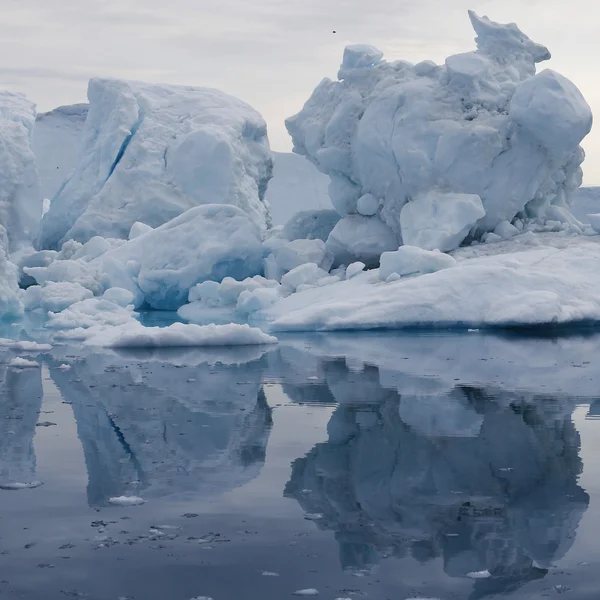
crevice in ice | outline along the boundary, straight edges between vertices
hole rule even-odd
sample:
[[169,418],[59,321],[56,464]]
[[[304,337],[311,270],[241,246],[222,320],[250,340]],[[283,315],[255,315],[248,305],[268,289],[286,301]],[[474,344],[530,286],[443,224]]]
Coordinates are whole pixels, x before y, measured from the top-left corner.
[[110,168],[106,180],[107,182],[110,178],[123,157],[131,141],[139,129],[143,121],[145,116],[141,106],[138,105],[139,115],[137,121],[133,125],[130,130],[130,132],[124,140],[115,159]]
[[143,470],[132,448],[125,438],[124,434],[120,428],[115,422],[111,416],[107,412],[107,418],[113,431],[114,431],[118,441],[131,461],[134,469],[137,474],[140,481],[142,480]]

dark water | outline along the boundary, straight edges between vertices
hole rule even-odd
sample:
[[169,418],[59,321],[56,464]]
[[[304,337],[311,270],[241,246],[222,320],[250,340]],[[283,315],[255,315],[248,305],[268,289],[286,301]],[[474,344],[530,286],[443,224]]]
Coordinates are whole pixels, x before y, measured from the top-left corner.
[[[277,348],[121,353],[64,346],[35,358],[40,366],[19,371],[6,365],[19,352],[0,351],[0,486],[41,481],[40,487],[18,490],[0,489],[0,599],[183,600],[205,596],[218,600],[291,598],[297,590],[315,588],[323,599],[494,598],[598,598],[600,586],[600,460],[600,337],[529,338],[473,334],[333,335],[282,338]],[[119,497],[141,497],[146,503],[127,507],[110,503]]]

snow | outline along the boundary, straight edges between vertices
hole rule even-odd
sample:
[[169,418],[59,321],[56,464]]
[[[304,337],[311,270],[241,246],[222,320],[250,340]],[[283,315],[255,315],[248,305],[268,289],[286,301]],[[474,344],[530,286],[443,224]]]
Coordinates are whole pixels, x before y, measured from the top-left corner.
[[430,191],[403,205],[400,215],[403,244],[417,246],[426,250],[438,249],[444,252],[449,251],[459,246],[467,236],[478,220],[486,215],[480,197],[474,194],[443,193],[436,191]]
[[81,152],[72,175],[53,199],[49,211],[43,217],[38,245],[43,249],[57,249],[66,240],[86,241],[95,235],[126,239],[133,224],[138,221],[153,227],[160,226],[195,206],[209,204],[229,204],[241,208],[260,230],[268,224],[268,209],[263,200],[272,169],[272,163],[264,120],[248,105],[217,90],[179,86],[156,85],[105,79],[92,79],[88,86],[89,111],[83,132]]
[[[381,52],[371,46],[357,45],[346,48],[337,81],[323,79],[299,113],[285,121],[297,153],[304,156],[330,177],[329,193],[333,206],[343,218],[329,237],[328,246],[343,254],[350,241],[368,237],[368,231],[359,229],[361,221],[347,222],[346,218],[370,218],[391,231],[374,237],[389,239],[392,233],[402,242],[431,249],[453,250],[469,235],[479,239],[485,232],[493,232],[500,223],[533,218],[556,220],[556,209],[561,209],[563,223],[572,196],[581,183],[583,152],[579,144],[591,128],[592,114],[581,94],[571,82],[549,69],[536,75],[536,64],[551,57],[547,48],[533,42],[513,24],[501,25],[469,13],[476,35],[477,50],[448,57],[442,66],[426,61],[413,65],[405,61],[386,62]],[[373,267],[376,258],[353,250],[347,253]],[[349,256],[335,260],[347,264]]]
[[143,498],[135,496],[121,496],[117,497],[113,497],[109,498],[109,503],[113,505],[125,507],[142,505],[146,502]]
[[[190,289],[198,283],[210,280],[219,281],[228,276],[239,280],[257,275],[262,271],[262,246],[260,229],[242,210],[230,205],[209,204],[192,208],[167,223],[104,254],[90,264],[104,274],[105,287],[123,287],[140,295],[149,306],[155,309],[175,310],[185,303]],[[139,300],[134,304],[139,307]]]
[[3,236],[8,234],[8,247],[3,247],[6,252],[14,252],[31,244],[37,234],[42,211],[42,193],[34,155],[31,147],[35,116],[35,106],[22,95],[0,90],[0,224],[3,228]]
[[170,348],[193,347],[237,346],[278,343],[276,338],[246,324],[210,325],[203,325],[176,323],[166,327],[145,327],[137,321],[132,321],[122,325],[110,327],[93,334],[88,337],[85,344],[91,346],[99,346],[117,348]]
[[305,158],[296,154],[273,152],[273,177],[269,182],[265,198],[270,207],[273,225],[284,225],[299,212],[317,211],[331,208],[331,204],[328,194],[329,179]]
[[[412,268],[410,259],[396,268],[394,255],[382,257],[384,271],[373,270],[324,288],[307,289],[282,299],[261,314],[273,330],[313,330],[402,328],[412,326],[502,327],[520,325],[558,324],[600,319],[600,280],[595,266],[600,257],[600,238],[577,235],[539,234],[528,232],[502,242],[463,248],[454,252],[452,257],[439,253],[438,258],[456,262],[455,266],[424,275],[403,277],[387,284],[379,280],[399,268],[404,273]],[[410,252],[409,247],[402,247],[403,252]]]
[[9,367],[18,368],[18,369],[35,368],[39,366],[37,362],[33,361],[20,357],[14,357],[8,364]]
[[405,245],[393,252],[386,252],[381,255],[381,263],[379,271],[379,277],[385,282],[393,273],[402,276],[432,273],[455,266],[457,261],[451,256],[434,250],[433,251],[423,250],[418,247]]
[[33,148],[39,173],[42,191],[44,198],[51,200],[74,169],[78,158],[83,137],[83,131],[89,108],[88,104],[78,104],[67,106],[61,106],[49,112],[38,114],[33,131]]

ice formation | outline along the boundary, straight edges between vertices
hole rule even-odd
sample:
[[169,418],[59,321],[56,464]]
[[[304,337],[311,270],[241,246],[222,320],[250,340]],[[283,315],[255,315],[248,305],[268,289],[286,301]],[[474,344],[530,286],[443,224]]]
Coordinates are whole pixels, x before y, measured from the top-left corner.
[[49,112],[38,114],[33,132],[33,148],[39,173],[42,191],[44,198],[51,200],[59,190],[62,185],[71,174],[77,163],[83,138],[83,131],[89,108],[86,103],[59,107]]
[[[381,52],[370,46],[351,46],[346,48],[337,81],[323,79],[301,111],[286,122],[296,152],[305,156],[331,178],[329,193],[334,207],[343,218],[336,228],[357,229],[350,219],[369,219],[401,242],[445,250],[458,246],[467,236],[491,232],[502,222],[521,217],[555,218],[555,208],[567,208],[571,194],[581,185],[583,152],[579,144],[592,127],[591,110],[573,83],[549,69],[536,75],[536,64],[551,57],[547,49],[526,37],[514,24],[501,25],[469,13],[476,35],[477,50],[449,57],[440,67],[429,61],[413,65],[404,61],[386,62]],[[354,254],[355,258],[369,262],[371,257]]]
[[176,310],[187,301],[189,290],[197,284],[208,280],[221,281],[226,275],[240,280],[260,274],[262,267],[262,249],[260,229],[243,210],[230,205],[209,204],[193,208],[163,225],[122,245],[92,261],[90,265],[99,269],[102,273],[107,287],[126,287],[142,298],[151,307],[157,309]]
[[262,313],[273,330],[387,329],[414,326],[439,326],[456,325],[474,327],[556,324],[574,322],[596,321],[600,319],[600,278],[595,275],[595,265],[600,258],[600,239],[596,236],[567,236],[554,233],[534,234],[530,231],[505,241],[458,249],[452,256],[404,246],[397,252],[383,255],[381,267],[327,287],[307,289],[282,299]]
[[73,174],[58,191],[43,219],[38,244],[40,248],[56,249],[67,240],[86,241],[95,235],[106,237],[127,238],[133,224],[138,221],[157,228],[194,206],[212,203],[233,205],[241,208],[260,229],[268,224],[268,210],[263,198],[273,169],[265,123],[259,114],[243,102],[216,90],[178,86],[164,86],[114,80],[91,79],[88,90],[89,111],[83,132],[81,152]]
[[42,213],[42,195],[37,167],[31,145],[35,118],[35,106],[21,95],[0,90],[0,225],[3,229],[1,237],[8,235],[8,246],[3,249],[13,253],[25,246],[30,245],[37,234]]

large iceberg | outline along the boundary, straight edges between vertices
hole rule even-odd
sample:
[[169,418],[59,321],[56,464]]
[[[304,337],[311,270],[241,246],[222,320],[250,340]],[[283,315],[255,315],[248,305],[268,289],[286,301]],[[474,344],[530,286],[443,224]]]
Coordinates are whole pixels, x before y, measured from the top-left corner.
[[547,48],[533,42],[513,24],[501,25],[469,12],[476,35],[477,50],[448,57],[443,66],[426,61],[414,65],[404,61],[386,62],[381,52],[372,46],[351,46],[346,49],[337,82],[324,78],[300,112],[285,122],[294,142],[294,151],[305,156],[331,178],[329,192],[334,208],[347,220],[360,213],[366,219],[382,221],[399,240],[429,249],[452,250],[466,238],[493,231],[500,224],[518,217],[555,218],[556,207],[567,208],[572,194],[581,184],[584,153],[579,144],[591,129],[592,112],[577,88],[566,78],[548,69],[536,75],[536,64],[551,57]]
[[30,245],[37,233],[42,212],[42,196],[38,172],[31,144],[35,118],[35,106],[22,95],[9,92],[0,91],[0,223],[8,237],[8,251],[13,252]]
[[265,122],[255,110],[241,101],[217,90],[191,87],[154,85],[116,80],[92,79],[88,87],[89,111],[84,129],[80,156],[74,171],[52,200],[50,209],[43,218],[38,244],[42,249],[54,249],[71,239],[84,242],[95,236],[127,238],[133,224],[139,222],[156,228],[199,204],[229,204],[239,207],[262,229],[269,224],[268,208],[263,198],[273,169]]

